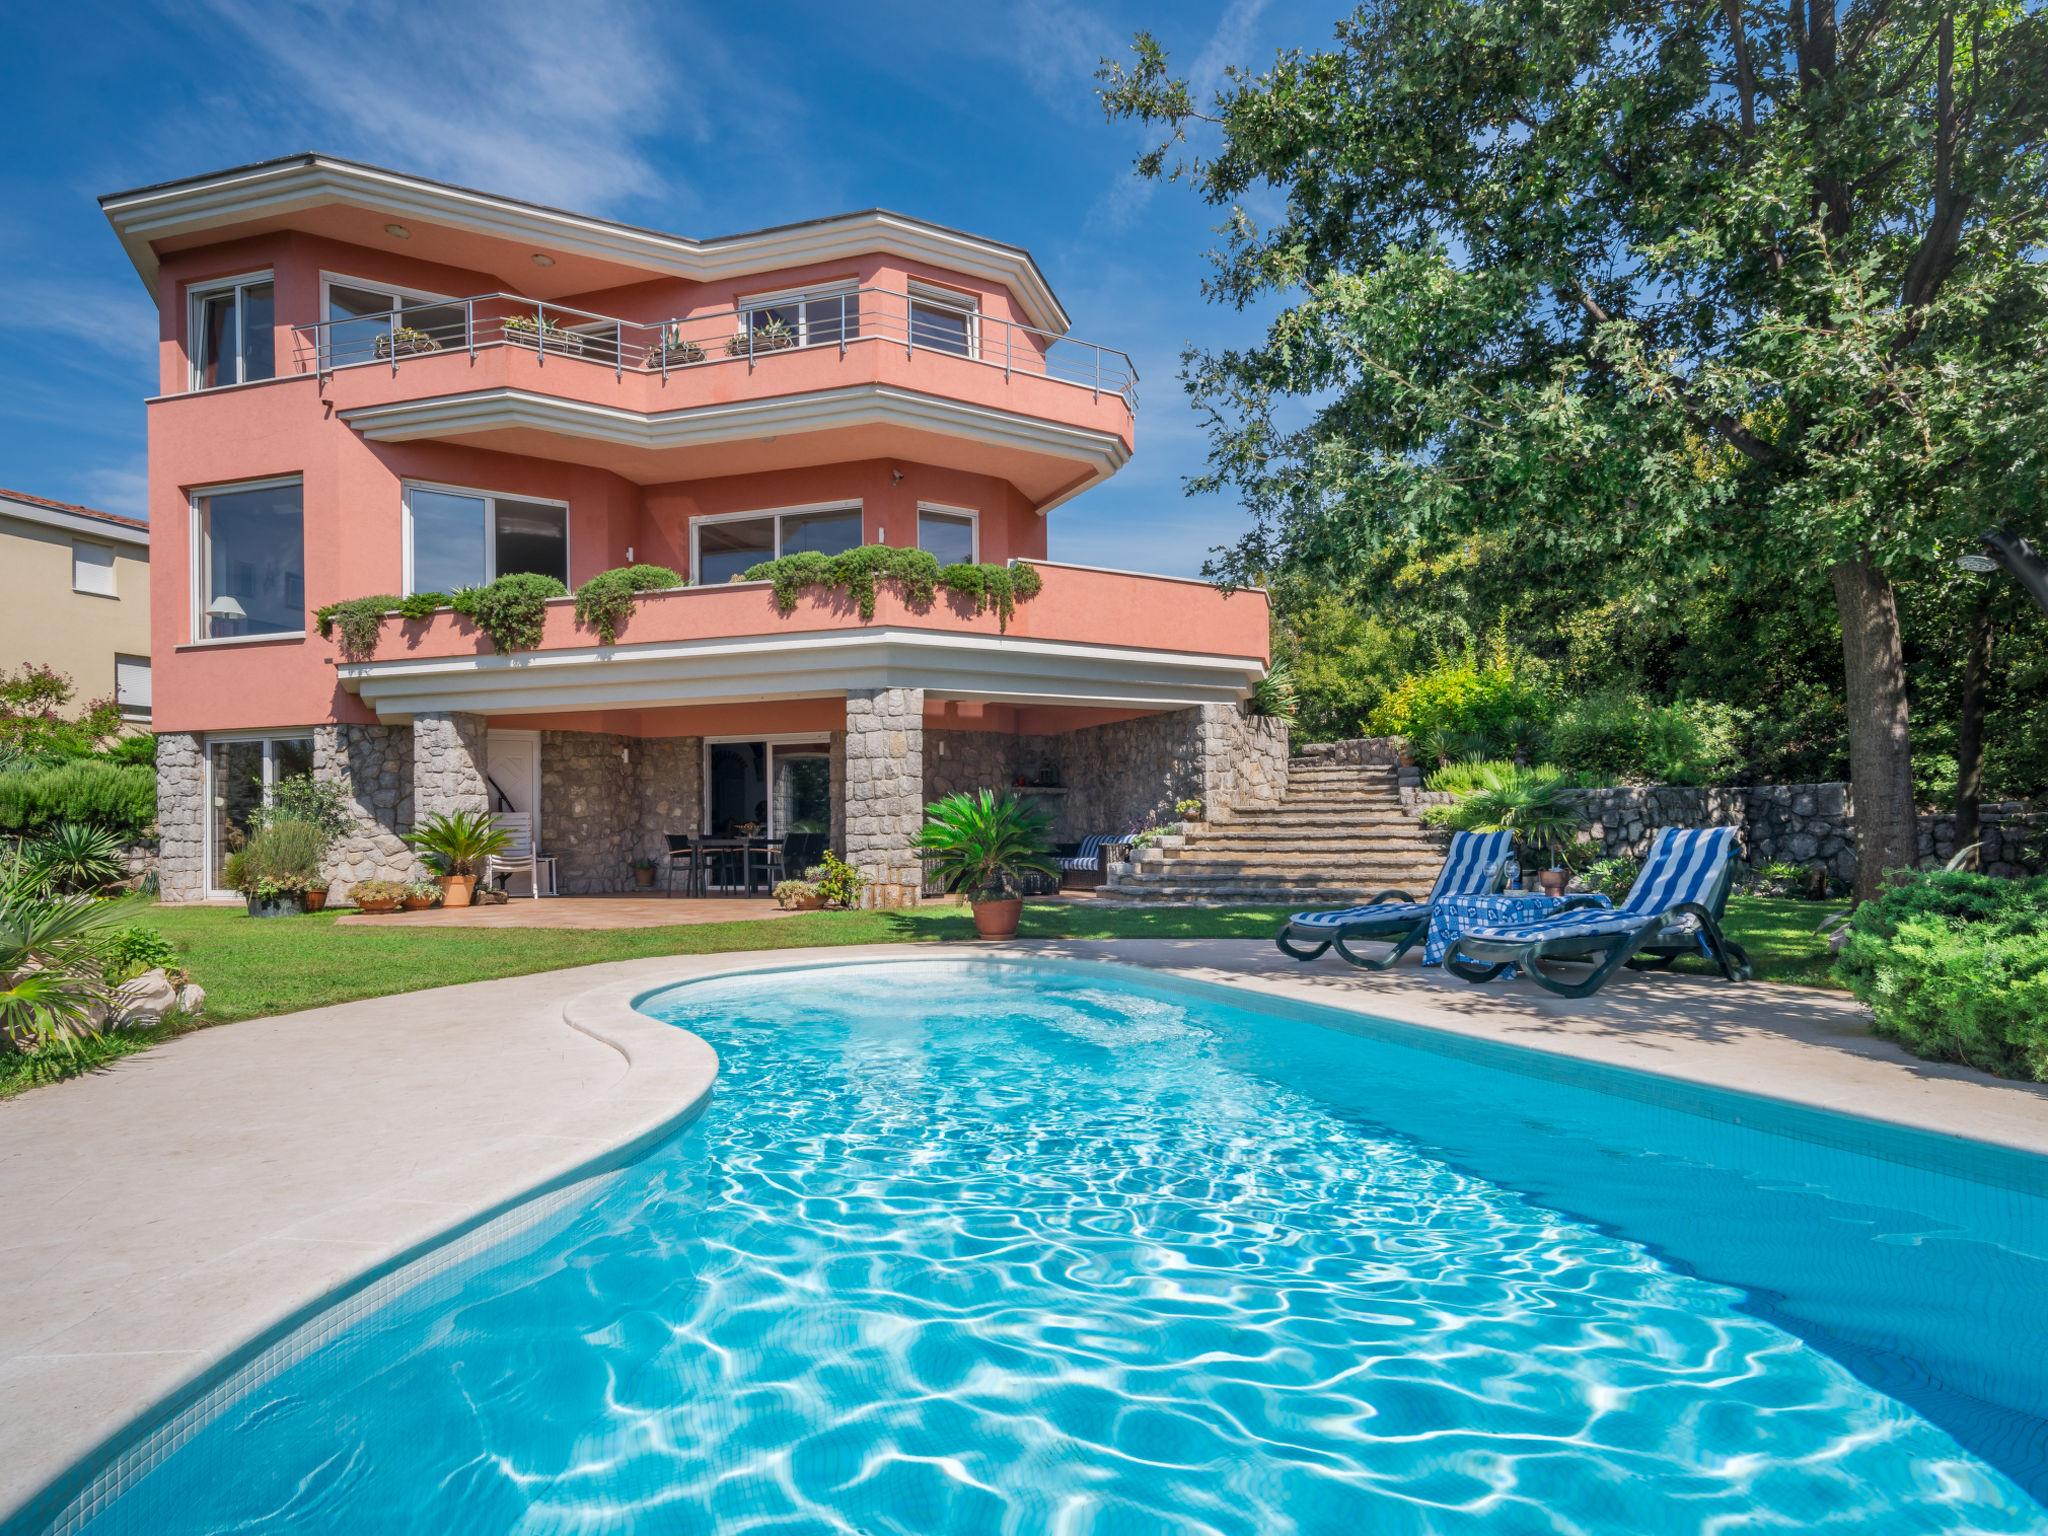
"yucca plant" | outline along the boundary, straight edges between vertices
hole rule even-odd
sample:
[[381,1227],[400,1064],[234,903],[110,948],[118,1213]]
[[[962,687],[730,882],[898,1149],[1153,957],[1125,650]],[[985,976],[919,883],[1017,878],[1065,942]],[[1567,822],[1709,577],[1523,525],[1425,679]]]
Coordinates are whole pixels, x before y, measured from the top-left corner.
[[1457,831],[1511,832],[1524,855],[1548,860],[1547,868],[1560,868],[1566,851],[1576,841],[1581,817],[1570,795],[1575,786],[1572,777],[1560,769],[1542,765],[1527,768],[1497,763],[1468,765],[1473,787],[1452,804],[1431,806],[1424,813],[1425,821]]
[[41,838],[25,846],[20,872],[53,893],[93,893],[125,876],[120,840],[107,828],[88,823],[60,822]]
[[496,825],[490,813],[461,811],[450,814],[437,814],[427,819],[409,835],[408,841],[445,875],[468,877],[477,875],[487,858],[504,850],[511,841],[510,834]]
[[1012,795],[982,790],[951,795],[928,806],[916,847],[933,861],[934,871],[947,891],[966,894],[973,901],[1005,901],[1021,894],[1022,876],[1030,872],[1056,876],[1048,834],[1051,822],[1043,810]]

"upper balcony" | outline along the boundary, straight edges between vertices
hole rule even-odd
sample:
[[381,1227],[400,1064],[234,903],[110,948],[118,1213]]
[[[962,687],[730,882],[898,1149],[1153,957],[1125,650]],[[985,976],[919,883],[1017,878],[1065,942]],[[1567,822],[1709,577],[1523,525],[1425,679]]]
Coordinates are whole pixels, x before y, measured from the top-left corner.
[[504,292],[408,303],[381,313],[293,327],[292,370],[318,376],[337,417],[371,441],[434,440],[597,465],[644,484],[878,457],[895,457],[1001,475],[1044,510],[1118,469],[1132,450],[1137,370],[1124,352],[999,317],[941,290],[847,285],[659,320],[635,320]]

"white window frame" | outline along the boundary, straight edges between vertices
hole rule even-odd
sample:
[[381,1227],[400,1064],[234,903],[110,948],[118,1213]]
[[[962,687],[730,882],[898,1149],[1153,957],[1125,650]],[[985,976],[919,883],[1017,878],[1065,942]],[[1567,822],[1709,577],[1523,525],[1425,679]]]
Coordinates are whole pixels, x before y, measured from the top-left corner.
[[304,475],[283,475],[245,481],[234,481],[190,488],[188,495],[189,527],[189,644],[197,646],[217,646],[285,641],[305,638],[306,629],[241,636],[206,637],[203,627],[208,544],[200,502],[209,496],[275,488],[290,485],[301,489],[301,541],[302,579],[306,557]]
[[203,850],[205,884],[209,899],[234,898],[239,894],[218,885],[214,855],[215,773],[212,748],[217,744],[241,741],[263,742],[261,805],[271,805],[277,777],[274,743],[284,740],[317,741],[316,727],[307,726],[302,728],[272,728],[257,730],[232,730],[206,733],[201,740],[203,811]]
[[971,562],[979,563],[981,559],[980,522],[978,509],[933,502],[919,501],[916,505],[916,514],[919,521],[916,529],[917,547],[923,549],[921,519],[927,512],[953,518],[963,518],[969,521],[971,530]]
[[777,839],[784,835],[777,825],[774,789],[775,748],[779,746],[823,746],[830,750],[830,732],[783,733],[722,735],[707,736],[702,739],[700,761],[701,804],[698,824],[701,836],[710,836],[712,810],[711,751],[714,746],[764,744],[764,781],[767,788],[767,829],[761,834],[764,838]]
[[[909,278],[907,282],[906,339],[913,345],[949,356],[963,356],[978,360],[981,355],[981,300],[979,294]],[[964,354],[955,354],[946,349],[915,341],[915,310],[920,302],[935,308],[943,308],[965,315],[967,350]]]
[[[690,578],[693,586],[702,585],[699,529],[707,525],[753,520],[774,519],[773,553],[767,558],[780,558],[782,551],[781,519],[786,516],[836,512],[858,513],[862,521],[862,542],[866,540],[864,504],[860,499],[853,499],[699,516],[690,520]],[[761,740],[761,737],[735,738],[735,740]]]
[[[71,539],[72,562],[72,589],[76,594],[115,599],[119,599],[118,554],[117,547],[104,541],[75,537]],[[105,552],[107,557],[105,567],[107,584],[105,588],[83,585],[79,581],[79,552],[83,547]]]
[[148,721],[153,714],[153,686],[151,699],[137,705],[131,705],[121,700],[121,665],[123,661],[139,662],[147,681],[153,669],[150,656],[127,653],[117,653],[115,660],[114,696],[123,719],[133,721]]
[[[273,312],[275,316],[275,274],[270,269],[189,284],[186,291],[186,353],[188,365],[188,390],[193,393],[226,388],[253,381],[241,378],[245,353],[244,320],[246,309],[240,290],[265,283],[273,284]],[[199,348],[201,337],[200,314],[203,300],[230,291],[235,292],[234,379],[211,385],[202,384]],[[275,338],[273,338],[273,373],[268,377],[276,378]]]
[[574,568],[572,563],[573,517],[570,503],[565,500],[413,479],[402,481],[402,595],[411,596],[416,592],[414,557],[414,518],[411,502],[412,491],[419,490],[480,499],[485,502],[485,584],[497,578],[496,506],[499,501],[506,500],[560,508],[564,515],[564,582]]
[[385,282],[353,277],[343,273],[322,270],[319,275],[319,363],[321,367],[338,366],[345,367],[367,362],[389,365],[388,358],[356,359],[337,365],[331,363],[331,323],[329,317],[331,287],[337,284],[362,291],[387,294],[394,300],[387,314],[399,312],[407,302],[437,304],[461,305],[466,302],[458,297],[411,289]]
[[[857,340],[858,336],[834,335],[823,341],[813,342],[810,337],[809,301],[859,295],[860,285],[854,278],[822,284],[742,296],[736,299],[734,307],[745,319],[737,334],[744,335],[752,330],[752,314],[759,310],[776,308],[793,304],[799,306],[799,318],[796,332],[798,348]],[[858,323],[858,314],[851,317]]]

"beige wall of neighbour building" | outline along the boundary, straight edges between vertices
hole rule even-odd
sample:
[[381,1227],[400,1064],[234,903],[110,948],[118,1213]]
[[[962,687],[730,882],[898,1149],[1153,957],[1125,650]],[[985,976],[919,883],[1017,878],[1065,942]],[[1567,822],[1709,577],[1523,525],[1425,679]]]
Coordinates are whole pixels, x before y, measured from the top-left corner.
[[102,697],[118,697],[128,717],[144,724],[149,712],[150,617],[147,525],[139,521],[13,491],[0,490],[0,668],[11,670],[25,663],[43,663],[70,677],[78,689],[73,708]]

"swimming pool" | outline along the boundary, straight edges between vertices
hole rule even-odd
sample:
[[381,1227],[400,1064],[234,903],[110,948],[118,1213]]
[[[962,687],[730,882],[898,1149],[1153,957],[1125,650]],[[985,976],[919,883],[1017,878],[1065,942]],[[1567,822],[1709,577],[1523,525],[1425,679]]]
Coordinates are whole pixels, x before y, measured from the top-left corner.
[[643,1010],[704,1036],[723,1059],[718,1094],[700,1120],[635,1163],[386,1283],[276,1347],[63,1516],[61,1528],[95,1533],[306,1532],[1283,1532],[2042,1531],[2048,1519],[2048,1187],[2045,1160],[1430,1032],[1157,979],[1118,966],[934,959],[762,973],[687,984],[643,999]]

